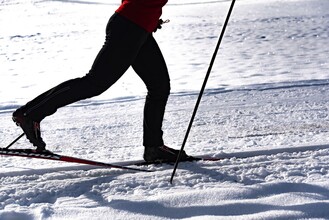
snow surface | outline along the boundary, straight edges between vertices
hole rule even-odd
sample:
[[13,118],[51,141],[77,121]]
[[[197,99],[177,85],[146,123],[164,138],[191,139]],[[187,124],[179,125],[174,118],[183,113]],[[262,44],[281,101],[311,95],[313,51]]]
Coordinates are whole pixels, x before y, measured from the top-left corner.
[[[252,0],[239,0],[236,5],[186,146],[186,151],[193,155],[207,155],[225,158],[216,162],[180,163],[172,186],[169,181],[173,166],[167,165],[142,167],[156,172],[138,173],[114,169],[107,169],[42,160],[13,157],[0,157],[0,220],[66,219],[329,219],[329,118],[328,114],[329,102],[329,0],[272,0],[268,1]],[[0,5],[0,135],[3,148],[22,132],[11,121],[11,114],[14,109],[45,90],[67,79],[81,76],[87,72],[103,42],[106,21],[121,1],[90,0],[86,1],[78,0],[1,0]],[[116,85],[100,96],[79,102],[64,108],[42,122],[42,131],[49,150],[62,154],[123,165],[125,160],[142,160],[142,113],[145,91],[143,84],[130,69]],[[172,94],[169,100],[164,123],[165,141],[168,146],[180,148],[200,88],[229,6],[230,2],[222,0],[179,0],[170,2],[165,8],[163,17],[172,21],[154,34],[166,58],[172,81]],[[29,143],[23,138],[15,147],[29,147]]]

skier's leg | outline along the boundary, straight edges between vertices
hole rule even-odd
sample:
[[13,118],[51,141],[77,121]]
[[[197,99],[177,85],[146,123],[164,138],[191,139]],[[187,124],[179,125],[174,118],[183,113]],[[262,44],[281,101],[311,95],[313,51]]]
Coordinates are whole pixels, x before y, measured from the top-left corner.
[[141,46],[145,40],[148,34],[147,32],[117,14],[111,17],[106,29],[106,40],[104,45],[97,56],[90,71],[86,76],[66,81],[53,88],[34,99],[21,108],[26,116],[27,115],[35,121],[39,122],[44,118],[54,113],[59,108],[77,101],[95,96],[100,94],[106,90],[118,80],[129,67],[135,58]]
[[139,52],[132,66],[135,71],[141,78],[145,84],[147,88],[148,92],[146,98],[144,110],[144,114],[143,127],[144,128],[143,145],[146,147],[156,147],[164,145],[162,137],[163,133],[162,128],[162,124],[166,105],[167,101],[170,91],[170,80],[166,64],[162,54],[155,40],[151,34]]
[[146,31],[116,13],[110,20],[106,29],[106,40],[104,45],[97,56],[89,73],[85,77],[69,80],[59,85],[42,94],[17,110],[13,114],[13,119],[23,130],[29,140],[38,148],[42,149],[46,146],[40,135],[39,124],[41,120],[55,112],[59,108],[77,101],[99,95],[107,89],[120,78],[132,63],[137,55],[139,50],[149,35]]
[[[141,49],[132,66],[136,72],[142,79],[146,85],[148,90],[144,110],[144,118],[143,125],[144,129],[143,144],[145,148],[143,157],[145,161],[176,161],[179,151],[168,147],[164,145],[163,137],[162,124],[166,105],[170,91],[170,80],[166,64],[161,52],[153,36],[150,36]],[[191,158],[183,151],[181,155],[181,160],[188,160]]]

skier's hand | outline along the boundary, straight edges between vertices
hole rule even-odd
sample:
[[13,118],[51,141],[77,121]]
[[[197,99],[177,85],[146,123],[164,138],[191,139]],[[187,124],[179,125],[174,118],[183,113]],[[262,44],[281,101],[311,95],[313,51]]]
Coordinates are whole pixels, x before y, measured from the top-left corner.
[[163,24],[168,23],[171,21],[168,19],[165,20],[159,19],[157,28],[153,31],[155,32],[159,29],[161,29]]

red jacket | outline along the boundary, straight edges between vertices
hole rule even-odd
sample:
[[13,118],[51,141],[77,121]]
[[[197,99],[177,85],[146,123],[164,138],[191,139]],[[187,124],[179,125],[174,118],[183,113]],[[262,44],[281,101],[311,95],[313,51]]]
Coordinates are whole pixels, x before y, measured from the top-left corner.
[[162,7],[169,1],[167,0],[123,0],[121,6],[115,11],[143,28],[148,32],[152,32],[156,29],[158,25],[158,21],[162,13]]

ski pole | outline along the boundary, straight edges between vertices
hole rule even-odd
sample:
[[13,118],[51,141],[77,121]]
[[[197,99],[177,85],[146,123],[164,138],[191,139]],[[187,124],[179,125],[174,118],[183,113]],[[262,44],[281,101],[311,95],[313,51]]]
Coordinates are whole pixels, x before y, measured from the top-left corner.
[[4,148],[7,149],[8,149],[21,138],[24,136],[24,133],[23,133],[19,136],[6,147]]
[[227,26],[231,13],[232,13],[235,2],[235,0],[232,0],[232,2],[227,15],[225,22],[223,27],[217,44],[210,63],[209,67],[207,72],[202,86],[196,103],[194,110],[187,129],[180,151],[177,157],[171,177],[170,182],[172,184],[175,173],[181,158],[182,152],[183,151],[194,120],[196,114],[201,100],[203,94],[212,68],[214,62],[217,54]]

